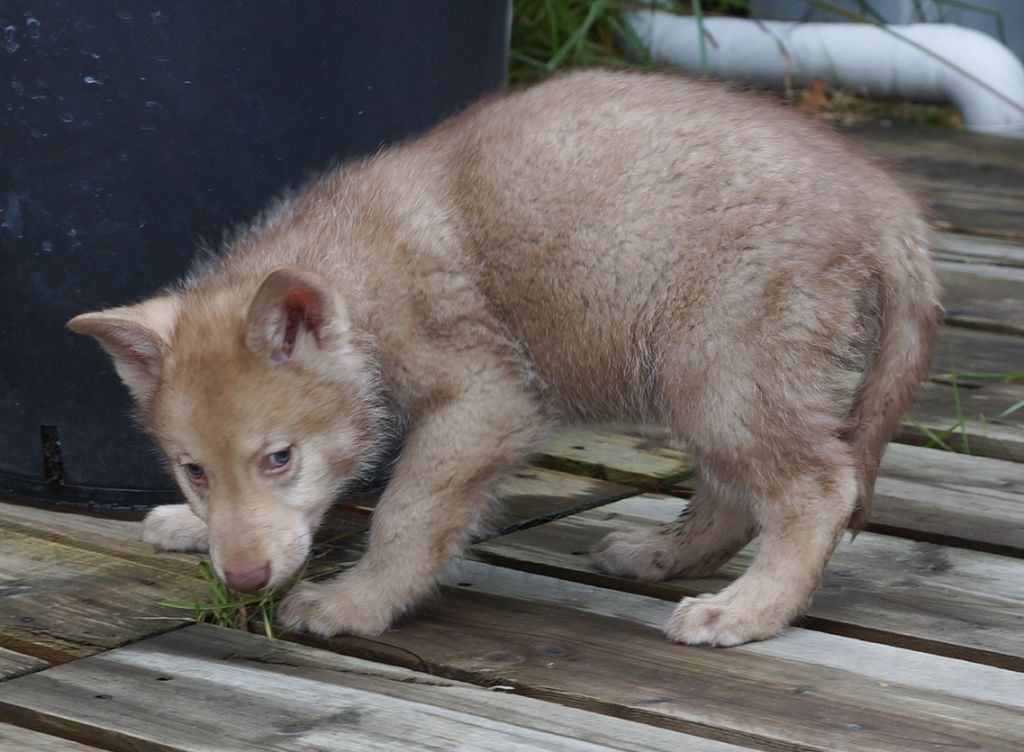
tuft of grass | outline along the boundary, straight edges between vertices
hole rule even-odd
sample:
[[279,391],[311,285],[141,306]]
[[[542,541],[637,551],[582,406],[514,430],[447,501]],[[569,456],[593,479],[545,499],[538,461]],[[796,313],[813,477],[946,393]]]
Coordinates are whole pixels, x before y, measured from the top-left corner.
[[[572,67],[654,68],[646,47],[628,24],[622,21],[620,12],[647,6],[695,16],[701,25],[705,15],[724,15],[745,16],[749,15],[749,0],[515,0],[513,7],[509,83],[520,83],[543,78],[563,68]],[[705,55],[706,38],[702,32],[700,43]]]
[[618,0],[516,0],[513,5],[509,79],[511,83],[527,82],[545,77],[564,67],[643,67],[650,64],[649,55],[639,38],[620,17],[620,12],[637,4]]
[[162,606],[193,612],[196,623],[210,623],[229,628],[247,631],[258,631],[273,639],[277,633],[275,629],[277,608],[285,593],[294,585],[292,581],[254,595],[241,594],[232,590],[218,578],[209,559],[203,558],[199,564],[200,575],[207,587],[207,600],[193,602],[171,601],[161,602]]
[[[169,608],[190,611],[196,623],[209,623],[224,627],[263,634],[270,638],[275,638],[290,631],[296,624],[278,625],[277,614],[280,603],[291,588],[304,579],[320,579],[354,566],[355,561],[318,565],[314,562],[329,552],[331,545],[364,532],[365,528],[339,534],[318,544],[314,553],[297,575],[276,587],[253,594],[244,594],[233,590],[217,576],[209,559],[205,557],[199,562],[199,574],[207,589],[206,599],[197,601],[165,601],[160,604]],[[300,615],[299,622],[306,615]]]

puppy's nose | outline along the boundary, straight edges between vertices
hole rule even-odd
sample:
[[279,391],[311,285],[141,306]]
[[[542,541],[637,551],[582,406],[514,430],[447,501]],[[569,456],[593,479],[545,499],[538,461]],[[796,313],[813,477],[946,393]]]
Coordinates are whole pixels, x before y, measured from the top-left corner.
[[268,561],[261,566],[243,571],[224,570],[225,582],[233,589],[244,592],[255,592],[261,590],[268,582],[270,575],[270,566]]

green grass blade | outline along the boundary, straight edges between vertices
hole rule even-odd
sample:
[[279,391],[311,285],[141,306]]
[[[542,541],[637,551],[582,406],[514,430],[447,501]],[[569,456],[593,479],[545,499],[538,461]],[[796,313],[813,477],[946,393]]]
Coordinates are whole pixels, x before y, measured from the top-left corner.
[[547,69],[552,72],[559,67],[574,49],[578,55],[592,26],[604,10],[610,0],[596,0],[590,7],[589,11],[583,23],[578,26],[547,63]]
[[[941,438],[930,429],[920,423],[912,417],[908,417],[909,422],[929,440],[925,447],[937,446],[947,451],[954,452],[954,450]],[[949,432],[946,432],[947,437]]]
[[707,79],[709,71],[708,63],[706,34],[704,26],[704,19],[703,4],[702,0],[692,0],[693,15],[698,29],[699,44],[701,71],[702,78]]
[[1008,417],[1013,414],[1023,409],[1024,409],[1024,400],[1021,400],[1010,407],[999,413],[998,418],[1003,418]]
[[961,434],[961,452],[970,456],[971,452],[966,425],[966,421],[960,396],[958,384],[955,377],[951,383],[953,399],[956,413],[957,421]]
[[939,6],[950,6],[967,10],[981,14],[989,15],[993,18],[996,28],[998,38],[1001,43],[1006,44],[1005,29],[1002,14],[996,9],[972,2],[968,2],[965,0],[938,0]]
[[1024,381],[1024,371],[1014,371],[1012,372],[961,372],[952,374],[948,374],[951,380],[961,379],[981,381],[993,381],[1005,383]]

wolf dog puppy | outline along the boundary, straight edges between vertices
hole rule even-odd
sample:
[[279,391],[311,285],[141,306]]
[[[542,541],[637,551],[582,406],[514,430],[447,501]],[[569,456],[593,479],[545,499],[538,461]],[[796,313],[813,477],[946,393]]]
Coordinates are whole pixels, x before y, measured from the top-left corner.
[[[282,603],[282,620],[322,635],[379,633],[429,593],[445,567],[485,523],[495,482],[522,462],[554,420],[663,421],[691,445],[704,483],[680,520],[657,529],[612,533],[592,551],[595,565],[611,573],[649,580],[708,576],[760,532],[758,553],[744,575],[717,594],[682,600],[664,630],[673,641],[727,646],[775,635],[805,609],[842,530],[864,521],[883,449],[925,376],[939,316],[939,291],[926,248],[926,227],[915,201],[886,173],[820,125],[756,98],[675,76],[583,71],[480,103],[415,140],[324,175],[279,202],[179,285],[137,305],[79,315],[68,326],[96,338],[109,354],[189,502],[155,509],[144,523],[144,539],[166,549],[208,549],[217,573],[235,589],[254,590],[284,582],[301,568],[318,525],[337,493],[371,466],[391,436],[404,434],[404,447],[375,513],[366,554],[353,569],[327,582],[299,584]],[[866,374],[852,387],[849,372]]]

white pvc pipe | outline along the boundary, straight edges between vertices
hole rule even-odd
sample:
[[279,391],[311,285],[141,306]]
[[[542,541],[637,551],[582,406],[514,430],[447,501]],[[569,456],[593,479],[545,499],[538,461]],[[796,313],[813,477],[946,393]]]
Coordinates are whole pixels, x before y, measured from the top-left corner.
[[[1008,48],[981,32],[949,24],[915,24],[882,28],[869,24],[839,23],[802,23],[707,17],[704,22],[708,74],[716,78],[743,80],[778,87],[786,78],[806,84],[816,77],[872,96],[901,98],[916,101],[950,102],[960,110],[968,130],[1024,138],[1024,66]],[[694,17],[641,9],[622,14],[650,51],[653,60],[669,63],[692,73],[701,73],[700,37]]]

